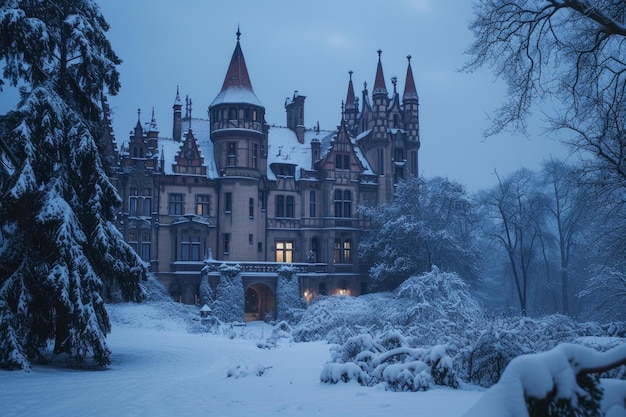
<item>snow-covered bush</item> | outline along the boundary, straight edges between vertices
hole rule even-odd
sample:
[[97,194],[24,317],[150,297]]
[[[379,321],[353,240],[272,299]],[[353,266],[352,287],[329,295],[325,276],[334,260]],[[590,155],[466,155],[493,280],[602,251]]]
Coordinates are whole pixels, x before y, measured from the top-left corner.
[[445,385],[455,388],[459,386],[453,366],[453,360],[448,354],[444,346],[436,346],[426,349],[409,347],[401,334],[394,332],[385,334],[380,340],[376,340],[369,334],[362,334],[349,338],[343,345],[336,345],[331,348],[331,360],[323,369],[320,376],[321,381],[327,383],[347,382],[355,379],[359,384],[369,386],[382,384],[386,390],[401,391],[415,391],[426,390],[436,385]]
[[257,347],[264,349],[270,349],[277,348],[280,340],[290,340],[292,331],[289,325],[285,320],[276,324],[273,329],[271,334],[266,340],[257,342]]
[[375,316],[377,309],[372,300],[376,299],[380,299],[380,296],[373,297],[369,296],[353,297],[339,296],[330,296],[328,297],[321,297],[309,305],[305,311],[299,323],[294,327],[294,340],[298,342],[302,342],[326,339],[327,335],[334,329],[342,327],[354,328],[356,326],[367,326],[377,321]]
[[223,322],[229,323],[236,322],[242,322],[243,316],[245,298],[243,284],[241,276],[239,274],[240,268],[239,264],[235,265],[222,264],[219,268],[220,274],[220,279],[216,289],[216,298],[213,304],[212,310],[214,315]]
[[624,415],[626,411],[624,407],[626,396],[626,381],[600,380],[595,374],[611,369],[626,362],[626,345],[622,345],[602,353],[587,347],[571,344],[562,344],[546,352],[519,356],[510,362],[497,384],[490,388],[464,416],[473,417],[509,416],[514,417],[541,416],[587,416]]
[[434,265],[431,271],[417,276],[410,277],[395,290],[395,298],[399,300],[409,300],[408,309],[396,310],[395,317],[401,317],[408,324],[418,322],[427,322],[431,323],[438,320],[447,320],[458,323],[472,322],[482,319],[484,313],[482,308],[476,299],[471,294],[469,287],[456,273],[442,272]]

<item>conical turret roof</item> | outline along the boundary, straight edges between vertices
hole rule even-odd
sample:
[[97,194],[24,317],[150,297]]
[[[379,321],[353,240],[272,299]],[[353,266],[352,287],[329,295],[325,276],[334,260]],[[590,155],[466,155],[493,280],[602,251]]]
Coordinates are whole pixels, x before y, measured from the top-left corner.
[[382,50],[379,49],[378,52],[379,57],[378,61],[376,74],[375,81],[372,93],[373,95],[380,94],[388,94],[386,87],[382,66],[381,59]]
[[241,33],[238,29],[237,34],[237,42],[220,92],[211,105],[211,107],[219,104],[228,103],[235,103],[240,104],[242,103],[255,105],[263,107],[261,103],[254,93],[240,43],[240,37]]
[[403,100],[414,99],[414,100],[418,99],[418,96],[414,80],[411,64],[411,55],[407,55],[408,63],[407,72],[406,76],[405,87],[403,95]]

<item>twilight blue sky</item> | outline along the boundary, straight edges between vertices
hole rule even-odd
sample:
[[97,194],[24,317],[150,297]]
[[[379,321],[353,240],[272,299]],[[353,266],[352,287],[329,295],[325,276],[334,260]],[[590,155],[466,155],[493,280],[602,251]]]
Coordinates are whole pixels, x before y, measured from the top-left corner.
[[541,128],[531,128],[531,137],[505,135],[483,139],[482,132],[488,125],[488,115],[503,99],[505,87],[487,70],[471,74],[458,72],[468,57],[463,52],[473,40],[467,26],[472,16],[471,2],[467,0],[362,0],[358,2],[346,0],[298,1],[290,0],[217,2],[202,0],[99,0],[102,12],[111,26],[109,37],[114,49],[123,61],[120,67],[122,87],[119,95],[109,99],[114,115],[113,123],[118,143],[126,141],[137,120],[137,109],[142,108],[142,122],[148,121],[153,107],[161,136],[171,137],[173,102],[178,84],[183,100],[186,94],[193,99],[193,116],[206,118],[208,106],[219,92],[235,45],[237,26],[241,28],[241,44],[255,92],[266,108],[266,119],[269,124],[285,125],[284,100],[296,90],[306,96],[305,125],[312,128],[318,121],[322,129],[334,129],[339,122],[341,102],[346,96],[349,69],[354,71],[353,81],[359,97],[365,80],[371,93],[377,62],[377,49],[382,49],[382,62],[388,90],[392,91],[391,76],[398,76],[398,91],[403,92],[408,54],[412,55],[412,65],[420,101],[421,146],[420,155],[420,174],[428,177],[445,176],[466,185],[470,192],[495,185],[494,168],[503,176],[522,165],[537,170],[541,161],[550,156],[563,157],[568,154],[560,144],[540,134]]

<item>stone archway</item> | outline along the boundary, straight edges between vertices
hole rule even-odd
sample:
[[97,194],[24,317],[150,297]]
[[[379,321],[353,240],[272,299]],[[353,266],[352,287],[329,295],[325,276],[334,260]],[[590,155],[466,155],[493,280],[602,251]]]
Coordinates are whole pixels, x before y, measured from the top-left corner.
[[275,296],[270,287],[262,283],[256,283],[247,287],[245,291],[245,301],[244,305],[245,313],[245,321],[263,320],[270,314],[275,314]]

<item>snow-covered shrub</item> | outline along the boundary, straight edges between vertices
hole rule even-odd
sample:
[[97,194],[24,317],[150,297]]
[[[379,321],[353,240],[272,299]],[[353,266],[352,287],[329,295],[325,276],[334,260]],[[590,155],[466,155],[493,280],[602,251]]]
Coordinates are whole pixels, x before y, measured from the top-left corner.
[[621,345],[606,352],[600,352],[587,347],[571,344],[562,344],[546,352],[519,356],[510,362],[498,383],[485,392],[479,400],[464,416],[469,417],[493,417],[506,415],[512,417],[541,416],[585,416],[592,417],[608,415],[625,415],[626,384],[622,381],[600,380],[596,374],[626,363],[626,345]]
[[464,335],[465,344],[460,346],[457,355],[460,366],[459,372],[463,379],[469,382],[486,387],[495,384],[510,361],[517,356],[544,351],[554,348],[557,344],[570,342],[592,330],[597,331],[597,327],[578,324],[566,316],[558,315],[554,315],[536,319],[525,317],[515,317],[495,318],[485,321],[479,326],[475,326],[467,329]]
[[321,297],[309,305],[301,319],[294,329],[294,341],[301,342],[319,340],[324,340],[331,330],[344,326],[348,327],[365,326],[375,322],[376,306],[372,302],[373,298],[366,296],[358,297],[330,296],[328,297]]
[[434,265],[431,271],[417,276],[410,277],[396,289],[395,296],[397,300],[411,300],[407,310],[397,311],[398,315],[403,314],[405,323],[426,322],[430,323],[440,320],[447,320],[458,323],[474,322],[483,318],[483,310],[479,303],[471,294],[469,287],[456,273],[442,272]]
[[236,379],[253,375],[260,377],[266,374],[268,370],[272,368],[271,366],[262,365],[258,364],[251,370],[244,364],[239,364],[234,367],[229,368],[227,371],[227,377]]
[[324,383],[329,383],[334,384],[339,382],[343,382],[345,383],[354,380],[362,385],[366,385],[367,376],[356,364],[348,362],[350,363],[329,363],[325,365],[320,375],[320,381]]
[[325,339],[329,344],[342,344],[350,338],[357,335],[357,331],[355,330],[354,326],[342,325],[338,327],[333,329],[332,329],[326,334]]
[[220,275],[220,279],[216,289],[216,297],[212,308],[214,316],[226,323],[241,322],[243,318],[244,305],[245,299],[243,284],[241,275],[239,275],[240,265],[231,265],[223,264],[219,266]]
[[331,362],[325,366],[320,377],[321,381],[333,383],[343,381],[356,380],[359,384],[369,386],[383,384],[386,389],[396,391],[415,391],[426,390],[435,385],[445,385],[455,388],[459,386],[453,366],[453,360],[448,354],[444,346],[436,346],[428,349],[408,347],[406,342],[401,334],[397,332],[389,332],[379,339],[375,339],[369,334],[360,334],[350,338],[341,345],[336,345],[331,348]]
[[292,331],[289,325],[286,321],[282,321],[275,325],[270,336],[266,340],[257,342],[257,347],[263,349],[270,349],[277,348],[279,340],[286,340],[291,339],[291,333]]

